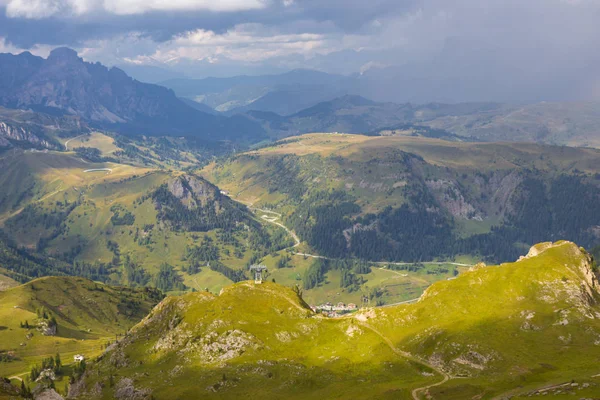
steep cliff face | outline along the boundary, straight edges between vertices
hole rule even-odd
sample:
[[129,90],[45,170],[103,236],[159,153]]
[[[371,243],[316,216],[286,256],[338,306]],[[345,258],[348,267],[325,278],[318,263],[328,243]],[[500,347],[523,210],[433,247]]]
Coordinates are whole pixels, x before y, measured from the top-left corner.
[[51,149],[60,149],[61,145],[56,140],[51,137],[56,136],[73,136],[90,130],[87,124],[79,117],[70,115],[54,116],[29,110],[21,110],[9,109],[0,107],[0,147],[29,147]]
[[219,193],[218,188],[201,178],[191,175],[187,175],[172,179],[168,183],[168,190],[184,205],[189,209],[204,205],[209,201],[213,201],[217,198]]
[[52,148],[56,147],[56,145],[48,140],[38,137],[39,132],[33,132],[37,129],[29,129],[23,126],[16,125],[2,121],[0,121],[0,147],[12,147],[12,141],[29,144],[35,147]]

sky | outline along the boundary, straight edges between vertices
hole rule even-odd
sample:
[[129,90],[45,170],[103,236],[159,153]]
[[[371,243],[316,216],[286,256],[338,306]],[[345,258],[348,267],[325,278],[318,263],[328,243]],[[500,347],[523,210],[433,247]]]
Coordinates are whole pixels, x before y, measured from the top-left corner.
[[45,57],[53,47],[68,46],[76,49],[85,60],[120,66],[129,71],[147,75],[149,80],[182,75],[194,77],[276,73],[299,68],[315,69],[338,74],[365,74],[404,82],[410,87],[416,81],[423,82],[425,95],[436,101],[463,90],[466,95],[453,97],[464,100],[546,100],[597,99],[600,95],[600,50],[600,0],[0,0],[0,52],[18,52],[26,50]]

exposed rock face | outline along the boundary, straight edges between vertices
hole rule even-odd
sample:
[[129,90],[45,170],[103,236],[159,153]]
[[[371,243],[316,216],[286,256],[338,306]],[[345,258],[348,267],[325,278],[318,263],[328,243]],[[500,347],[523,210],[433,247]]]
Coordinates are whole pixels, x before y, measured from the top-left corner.
[[55,336],[57,332],[57,326],[55,325],[50,325],[47,320],[43,320],[38,324],[38,328],[44,336]]
[[203,179],[192,175],[188,175],[174,178],[168,182],[168,190],[189,209],[195,208],[201,204],[203,205],[210,199],[214,199],[217,195],[218,189],[214,186]]
[[31,130],[24,127],[0,121],[0,146],[9,147],[11,144],[8,139],[19,142],[25,142],[38,147],[51,148],[56,147],[47,140],[42,139]]
[[449,213],[455,217],[464,219],[483,220],[481,214],[477,211],[473,205],[469,203],[454,182],[447,180],[430,180],[425,182],[427,186],[436,197],[438,201],[443,207],[447,209]]
[[0,146],[5,147],[9,147],[23,145],[30,147],[53,149],[63,148],[57,142],[49,138],[49,134],[59,134],[67,136],[77,135],[83,132],[88,132],[90,127],[78,117],[74,116],[52,116],[27,110],[14,110],[0,107]]
[[53,389],[47,389],[38,394],[34,395],[34,399],[37,400],[64,400],[64,398],[60,395]]
[[115,392],[115,398],[119,400],[141,400],[153,398],[149,389],[137,389],[134,385],[133,379],[127,378],[122,378],[117,385]]
[[41,372],[39,376],[36,380],[36,383],[45,379],[49,379],[53,381],[57,379],[56,378],[54,371],[51,369],[46,369],[42,371]]

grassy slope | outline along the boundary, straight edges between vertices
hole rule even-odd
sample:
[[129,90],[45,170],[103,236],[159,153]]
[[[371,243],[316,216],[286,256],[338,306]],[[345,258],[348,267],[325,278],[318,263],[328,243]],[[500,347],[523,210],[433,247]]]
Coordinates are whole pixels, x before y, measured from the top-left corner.
[[[59,255],[82,244],[82,252],[77,256],[76,261],[99,262],[109,263],[114,256],[107,247],[108,240],[119,243],[121,255],[129,254],[133,260],[151,272],[155,271],[161,263],[166,262],[176,266],[183,266],[182,257],[185,253],[186,246],[202,240],[205,235],[218,241],[214,232],[194,234],[185,232],[177,233],[157,223],[155,208],[150,198],[140,205],[133,204],[142,196],[149,193],[179,173],[112,163],[100,164],[87,163],[69,153],[25,153],[3,161],[10,168],[0,173],[0,184],[7,186],[6,195],[11,197],[6,200],[4,209],[0,206],[0,223],[20,213],[27,204],[36,204],[48,213],[52,213],[56,202],[82,202],[71,213],[66,221],[67,230],[49,243],[48,254]],[[40,237],[48,237],[52,230],[38,226],[20,225],[15,229],[11,229],[11,236],[19,245],[34,249]],[[231,282],[223,276],[216,276],[211,270],[193,277],[186,277],[186,283],[197,289],[209,288],[216,291]],[[135,223],[131,226],[113,226],[110,220],[113,214],[111,208],[118,204],[135,215]],[[224,256],[223,263],[235,269],[243,268],[252,254],[248,250],[241,259],[233,256],[233,249],[221,243],[220,248],[230,250],[231,256]],[[142,232],[147,223],[155,226],[151,232],[154,244],[140,245],[135,240],[135,230]],[[100,172],[83,173],[86,169],[111,167],[112,173]],[[28,187],[32,189],[20,190]]]
[[488,267],[465,273],[454,280],[436,283],[429,288],[417,304],[378,310],[368,322],[402,348],[440,366],[452,376],[466,378],[453,380],[440,388],[432,389],[431,393],[440,398],[465,398],[467,394],[471,396],[481,395],[485,398],[512,390],[516,393],[524,393],[547,384],[565,383],[573,379],[579,382],[594,382],[592,376],[598,373],[597,361],[600,356],[600,335],[598,282],[590,275],[588,255],[569,242],[538,245],[539,255],[517,262],[494,267]]
[[[482,268],[460,275],[457,279],[433,284],[417,304],[365,310],[353,316],[337,319],[324,319],[309,312],[290,289],[268,283],[258,286],[246,282],[229,287],[218,297],[203,292],[165,300],[114,349],[95,366],[103,376],[97,379],[95,371],[88,376],[86,384],[89,389],[99,380],[106,384],[102,398],[110,398],[113,392],[107,383],[111,373],[116,384],[124,377],[133,377],[135,387],[152,389],[155,398],[181,398],[200,393],[209,398],[233,398],[243,395],[264,398],[410,398],[410,390],[441,381],[440,372],[451,378],[441,386],[428,388],[433,398],[453,399],[492,398],[503,393],[522,395],[546,385],[572,381],[594,385],[576,392],[582,396],[596,394],[600,383],[592,376],[598,373],[597,361],[600,356],[600,317],[598,283],[591,275],[588,255],[570,242],[537,245],[539,255],[514,263]],[[249,338],[240,352],[227,353],[237,347],[235,336]],[[210,343],[222,343],[221,351],[211,352]],[[421,372],[432,372],[427,363],[438,371],[427,379]],[[228,359],[218,359],[224,354],[233,355]],[[114,368],[125,360],[126,367]]]
[[484,140],[503,141],[533,141],[560,145],[600,147],[600,138],[597,127],[600,120],[597,103],[552,103],[545,102],[519,107],[505,106],[490,110],[463,115],[454,115],[435,118],[423,123],[436,128],[446,129],[457,134],[465,136],[475,136]]
[[[261,285],[245,282],[227,288],[219,297],[204,293],[194,293],[178,298],[168,298],[115,349],[103,357],[97,367],[103,375],[113,371],[117,384],[121,377],[143,372],[142,378],[134,381],[137,388],[153,388],[155,398],[185,398],[197,396],[216,398],[236,398],[240,396],[301,399],[306,397],[339,398],[410,398],[409,388],[435,380],[420,373],[423,367],[398,358],[385,343],[373,333],[360,328],[351,320],[332,320],[314,317],[291,290],[271,283]],[[237,332],[242,332],[247,341],[227,362],[228,346],[235,347]],[[210,351],[210,343],[229,343],[220,351]],[[128,366],[116,369],[113,364],[125,359]],[[107,386],[102,398],[111,398],[113,391]],[[208,334],[216,336],[204,342],[208,345],[204,348],[200,343]],[[140,367],[137,360],[144,362]]]
[[[93,282],[83,278],[61,277],[49,277],[37,279],[25,284],[0,293],[0,324],[3,328],[0,333],[2,350],[13,351],[16,357],[15,361],[0,364],[0,376],[8,376],[25,372],[34,364],[39,363],[42,358],[60,353],[64,363],[70,363],[74,354],[82,353],[89,357],[99,354],[106,343],[114,339],[116,334],[122,334],[145,316],[156,303],[158,299],[144,289],[134,289],[113,287]],[[42,307],[48,308],[58,321],[58,332],[56,336],[45,336],[35,329],[28,330],[20,327],[20,323],[27,321],[33,326],[37,320],[36,309]],[[30,339],[26,338],[27,333],[34,333]]]
[[0,267],[0,291],[3,291],[19,285],[17,281],[10,277],[11,274],[10,271],[5,270],[4,268]]
[[[311,134],[286,139],[274,145],[240,155],[225,163],[212,163],[201,171],[205,177],[229,192],[232,198],[260,208],[271,208],[285,215],[291,212],[295,206],[289,195],[277,187],[282,178],[278,163],[274,168],[272,161],[282,156],[295,157],[286,163],[290,166],[297,166],[299,171],[294,181],[306,186],[309,191],[332,189],[342,190],[354,196],[363,213],[378,212],[388,206],[397,207],[405,202],[402,187],[413,179],[403,163],[394,159],[392,155],[399,150],[420,155],[427,164],[419,172],[423,179],[455,180],[468,202],[481,206],[485,216],[483,221],[457,218],[457,233],[462,237],[489,232],[492,226],[502,223],[502,214],[507,206],[500,201],[496,204],[490,200],[502,198],[501,191],[507,190],[506,199],[510,196],[510,185],[500,184],[488,193],[480,189],[477,174],[494,172],[500,175],[516,170],[535,169],[550,176],[579,170],[590,174],[600,172],[600,154],[597,150],[527,144],[495,143],[459,143],[435,139],[408,137],[372,137],[357,135],[323,134]],[[364,278],[369,280],[362,290],[377,286],[389,287],[383,299],[390,303],[418,296],[421,290],[434,280],[446,279],[452,275],[433,275],[408,273],[404,278],[388,271],[375,271]],[[309,302],[328,301],[359,301],[360,291],[351,294],[339,289],[339,279],[333,272],[329,274],[325,284],[306,293]],[[276,270],[277,257],[264,260],[277,282],[287,285],[295,284],[312,260],[304,260],[299,256],[292,256],[293,268]],[[407,284],[407,289],[400,290],[398,284]],[[465,259],[457,262],[473,263],[473,259]],[[306,248],[306,252],[315,253]]]
[[61,141],[64,146],[66,142],[66,146],[70,151],[79,147],[93,148],[97,148],[103,156],[108,156],[121,149],[116,146],[112,137],[103,134],[99,132],[93,132],[87,135],[83,135],[70,139],[62,139]]
[[[398,150],[416,154],[422,157],[427,164],[436,167],[447,168],[456,174],[479,172],[504,171],[526,168],[555,173],[569,172],[576,169],[588,173],[597,173],[600,169],[598,160],[600,154],[597,150],[515,143],[469,143],[451,142],[435,139],[407,137],[371,137],[356,135],[322,134],[312,134],[291,138],[269,147],[243,154],[224,164],[212,164],[203,169],[203,175],[224,189],[228,190],[234,198],[257,205],[285,203],[287,196],[280,192],[269,191],[269,185],[277,171],[269,169],[269,160],[276,156],[291,155],[301,157],[296,163],[301,167],[298,180],[312,188],[324,189],[331,188],[345,190],[356,197],[364,212],[378,211],[389,205],[396,206],[404,202],[401,192],[406,180],[397,161],[387,160]],[[424,176],[430,179],[445,178],[438,169],[423,170]],[[377,164],[368,161],[379,160]]]
[[[16,153],[0,159],[0,185],[5,189],[0,197],[0,222],[21,210],[23,206],[31,202],[37,202],[61,200],[65,197],[72,199],[77,197],[78,190],[102,182],[113,182],[136,175],[140,175],[151,171],[146,168],[141,168],[120,164],[89,163],[69,154],[50,152],[46,153],[34,152],[27,152],[23,153]],[[113,173],[84,173],[85,169],[111,168]]]

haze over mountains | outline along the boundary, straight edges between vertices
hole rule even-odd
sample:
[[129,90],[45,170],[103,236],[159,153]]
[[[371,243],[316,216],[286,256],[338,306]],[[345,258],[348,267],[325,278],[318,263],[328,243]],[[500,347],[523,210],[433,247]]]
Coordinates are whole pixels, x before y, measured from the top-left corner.
[[211,141],[234,140],[248,144],[267,139],[314,132],[335,132],[381,134],[395,134],[415,128],[437,131],[434,135],[456,140],[525,141],[583,146],[600,146],[598,126],[600,122],[597,103],[539,103],[528,105],[516,105],[486,102],[449,104],[439,103],[424,104],[380,102],[361,96],[360,76],[341,76],[306,70],[297,70],[278,75],[208,78],[200,80],[178,79],[163,82],[170,90],[162,86],[143,83],[130,78],[121,70],[84,62],[75,52],[66,48],[52,50],[47,60],[24,52],[20,55],[4,54],[0,56],[1,86],[0,107],[28,110],[29,114],[1,111],[3,125],[0,129],[4,147],[11,142],[27,142],[37,147],[56,148],[57,144],[52,141],[50,131],[66,135],[77,130],[84,132],[89,128],[103,129],[128,135],[185,136]]
[[260,136],[261,131],[259,127],[242,117],[227,118],[216,116],[194,109],[177,98],[174,93],[163,87],[139,82],[128,77],[123,71],[116,68],[109,69],[99,64],[85,63],[72,49],[59,48],[52,51],[47,59],[34,56],[29,53],[22,53],[18,55],[2,54],[0,58],[0,105],[10,108],[27,108],[35,111],[57,115],[75,115],[96,127],[127,133],[143,131],[147,134],[184,134],[216,140],[246,136]]

